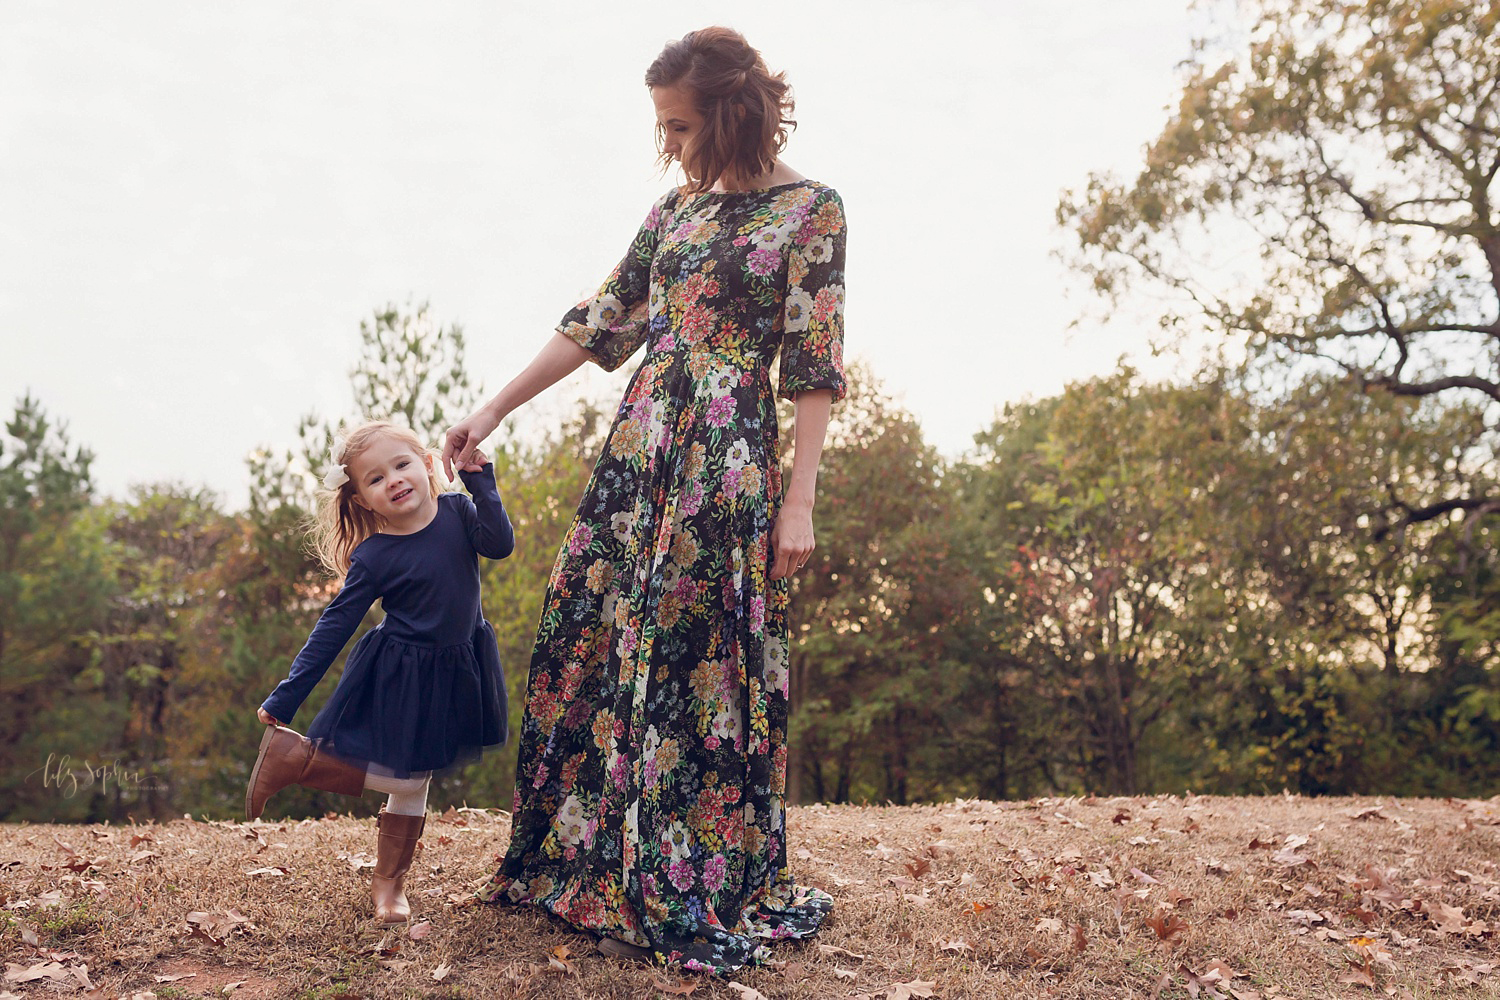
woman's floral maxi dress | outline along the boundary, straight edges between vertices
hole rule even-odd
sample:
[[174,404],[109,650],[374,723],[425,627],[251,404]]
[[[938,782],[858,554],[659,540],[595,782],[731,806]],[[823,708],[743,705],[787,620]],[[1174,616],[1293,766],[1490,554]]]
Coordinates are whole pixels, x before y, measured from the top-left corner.
[[758,191],[665,196],[653,208],[623,260],[598,292],[566,315],[559,328],[610,371],[647,343],[552,573],[536,638],[520,740],[512,839],[501,868],[479,892],[482,900],[538,903],[577,927],[652,948],[659,960],[720,973],[767,957],[764,939],[811,935],[833,906],[827,892],[794,884],[787,869],[784,801],[788,714],[788,581],[769,581],[770,535],[782,499],[777,424],[769,365],[780,350],[780,395],[825,388],[841,398],[845,225],[841,200],[831,187],[805,180]]

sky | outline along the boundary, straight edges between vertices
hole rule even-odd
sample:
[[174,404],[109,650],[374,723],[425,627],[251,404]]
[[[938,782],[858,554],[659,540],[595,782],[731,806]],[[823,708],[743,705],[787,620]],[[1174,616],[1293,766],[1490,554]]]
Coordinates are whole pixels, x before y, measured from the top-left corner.
[[[134,484],[208,486],[233,510],[246,500],[250,451],[292,445],[300,415],[353,416],[348,373],[357,356],[360,320],[385,303],[428,302],[437,321],[466,329],[470,375],[493,393],[534,355],[564,312],[608,275],[655,199],[673,183],[656,168],[652,105],[641,77],[665,41],[714,22],[740,29],[795,89],[799,125],[783,157],[789,166],[840,191],[849,223],[845,354],[864,360],[946,454],[960,454],[1006,403],[1056,393],[1068,382],[1111,371],[1123,356],[1149,365],[1149,316],[1070,325],[1100,307],[1058,254],[1067,244],[1054,219],[1060,193],[1099,171],[1134,172],[1174,100],[1196,23],[1187,0],[784,0],[605,3],[391,2],[121,3],[0,2],[0,405],[30,393],[94,453],[98,489],[120,497]],[[626,375],[583,371],[531,406],[530,420],[552,420],[579,394],[618,395]]]

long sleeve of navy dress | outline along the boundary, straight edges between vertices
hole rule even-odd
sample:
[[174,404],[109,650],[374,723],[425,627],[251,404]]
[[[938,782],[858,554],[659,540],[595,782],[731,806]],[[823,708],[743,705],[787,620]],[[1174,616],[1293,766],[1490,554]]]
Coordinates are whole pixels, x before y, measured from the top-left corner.
[[454,492],[439,495],[437,513],[427,526],[409,535],[375,534],[356,547],[343,587],[323,613],[285,678],[261,706],[279,722],[288,723],[348,642],[377,598],[382,602],[385,619],[362,638],[351,653],[333,695],[308,728],[308,737],[323,740],[329,749],[349,759],[383,764],[399,776],[448,767],[506,739],[508,706],[495,637],[481,610],[478,556],[502,560],[514,547],[513,531],[495,483],[491,464],[478,472],[460,472],[472,498]]

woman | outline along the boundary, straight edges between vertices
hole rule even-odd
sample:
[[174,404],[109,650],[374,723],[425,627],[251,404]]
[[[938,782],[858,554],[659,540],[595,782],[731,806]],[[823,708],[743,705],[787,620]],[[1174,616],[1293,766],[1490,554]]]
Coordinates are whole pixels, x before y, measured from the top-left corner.
[[[826,892],[794,885],[786,865],[784,809],[788,707],[788,583],[812,553],[815,480],[831,403],[845,393],[841,359],[845,232],[841,200],[832,189],[803,177],[780,160],[794,104],[781,74],[772,75],[742,35],[714,26],[669,43],[647,72],[664,164],[679,161],[688,182],[656,202],[622,261],[596,294],[570,311],[533,362],[481,409],[448,432],[443,460],[463,462],[508,413],[589,359],[610,371],[647,343],[552,573],[535,644],[522,727],[510,850],[479,896],[486,901],[532,902],[601,937],[601,951],[722,973],[768,957],[763,939],[811,935],[833,906]],[[783,498],[771,363],[780,350],[779,393],[796,401],[795,453]]]

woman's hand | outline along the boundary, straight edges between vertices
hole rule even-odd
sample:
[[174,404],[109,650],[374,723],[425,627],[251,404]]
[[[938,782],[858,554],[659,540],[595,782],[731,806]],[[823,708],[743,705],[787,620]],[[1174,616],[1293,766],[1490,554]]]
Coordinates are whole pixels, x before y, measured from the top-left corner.
[[282,724],[270,715],[262,708],[257,708],[257,718],[261,723],[269,726]]
[[810,557],[815,547],[811,508],[796,504],[783,506],[772,530],[770,539],[773,557],[769,578],[774,581],[787,577],[801,569]]
[[[450,482],[454,479],[454,463],[466,471],[476,471],[483,466],[484,458],[478,451],[479,445],[498,427],[499,419],[493,416],[488,407],[482,407],[447,431],[442,457],[445,472]],[[477,457],[479,464],[475,464]]]

